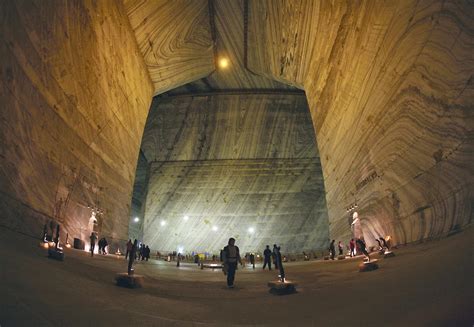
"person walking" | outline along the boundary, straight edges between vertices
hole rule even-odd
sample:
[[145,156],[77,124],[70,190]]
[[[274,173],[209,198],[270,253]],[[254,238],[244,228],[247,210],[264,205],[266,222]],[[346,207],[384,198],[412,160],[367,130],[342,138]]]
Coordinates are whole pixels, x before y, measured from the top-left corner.
[[277,268],[278,270],[277,257],[278,249],[276,244],[274,244],[272,254],[274,265],[276,270]]
[[[148,261],[150,257],[150,249],[148,245],[147,245],[144,250],[144,252],[145,260]],[[178,255],[179,257],[179,254]]]
[[366,256],[367,260],[367,262],[370,262],[370,258],[369,254],[366,249],[366,245],[362,238],[358,238],[356,241],[362,253]]
[[343,246],[341,241],[339,241],[338,244],[339,255],[343,255]]
[[268,263],[268,266],[269,270],[273,270],[271,268],[271,262],[272,252],[269,247],[269,245],[266,245],[266,248],[263,253],[264,257],[264,263],[263,268],[264,270]]
[[130,238],[126,244],[126,252],[125,259],[127,259],[131,252],[133,244]]
[[335,240],[332,240],[329,247],[329,250],[331,254],[331,260],[334,260],[335,254]]
[[91,232],[90,239],[90,246],[91,258],[94,254],[95,244],[97,239],[97,235],[93,232]]
[[350,256],[352,257],[356,255],[355,250],[355,244],[354,239],[351,239],[349,243],[350,251]]
[[228,288],[234,288],[235,271],[236,271],[238,261],[242,265],[239,248],[235,244],[235,238],[230,238],[227,246],[225,246],[223,251],[224,271],[227,275],[227,284]]

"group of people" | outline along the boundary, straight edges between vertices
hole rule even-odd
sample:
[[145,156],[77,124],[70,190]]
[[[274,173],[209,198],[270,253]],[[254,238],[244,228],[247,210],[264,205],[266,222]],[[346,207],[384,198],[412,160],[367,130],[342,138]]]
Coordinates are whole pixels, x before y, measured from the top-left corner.
[[264,263],[263,268],[264,270],[268,264],[268,269],[271,270],[272,260],[274,265],[275,269],[278,269],[278,258],[280,251],[280,247],[278,247],[275,243],[273,246],[273,251],[269,249],[271,248],[267,244],[266,247],[263,253],[264,257]]
[[[135,252],[135,256],[134,260],[139,260],[143,261],[144,260],[148,261],[150,257],[150,250],[149,246],[144,244],[140,244],[138,248]],[[133,244],[131,240],[132,239],[129,239],[126,245],[126,250],[125,259],[127,259],[132,253]]]
[[[108,243],[105,237],[102,237],[98,242],[98,253],[103,255],[107,254],[107,252],[106,248],[108,245]],[[90,248],[91,256],[95,255],[94,254],[94,253],[96,242],[98,238],[97,234],[94,232],[92,232],[90,236]]]
[[[370,262],[370,256],[367,250],[365,240],[361,237],[355,240],[352,238],[349,243],[350,257],[356,256],[356,248],[360,252],[366,256],[368,262]],[[377,241],[379,247],[378,251],[382,253],[389,250],[389,246],[386,241],[382,236],[375,240]],[[329,250],[331,259],[334,260],[335,254],[336,253],[335,246],[335,240],[332,240],[329,246]],[[343,255],[343,245],[341,241],[339,241],[338,244],[339,255]]]

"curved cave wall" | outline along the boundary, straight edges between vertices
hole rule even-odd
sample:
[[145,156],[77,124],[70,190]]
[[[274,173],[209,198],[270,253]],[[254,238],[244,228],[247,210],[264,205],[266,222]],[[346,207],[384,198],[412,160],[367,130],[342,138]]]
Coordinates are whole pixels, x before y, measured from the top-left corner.
[[[319,156],[306,100],[304,95],[246,94],[242,95],[227,95],[156,97],[152,105],[145,130],[141,148],[148,165],[148,173],[139,172],[141,186],[145,183],[146,192],[137,192],[136,197],[145,208],[137,207],[136,212],[144,212],[143,241],[152,248],[161,251],[212,252],[217,253],[226,244],[229,237],[235,237],[242,251],[263,251],[266,244],[280,243],[284,252],[298,252],[325,248],[328,240],[328,218]],[[254,228],[253,234],[248,228]]]
[[369,243],[374,243],[374,237],[391,235],[393,243],[404,243],[439,237],[459,230],[473,222],[473,154],[474,52],[474,4],[468,1],[403,1],[375,2],[279,1],[249,1],[249,66],[254,72],[305,88],[317,137],[327,194],[331,238],[349,239],[351,234],[346,208],[357,202],[364,236]]
[[75,236],[87,241],[91,228],[89,221],[92,214],[92,207],[99,208],[95,230],[115,245],[127,237],[131,195],[137,156],[153,90],[148,74],[124,10],[119,2],[109,1],[2,1],[0,5],[1,27],[0,58],[0,96],[2,108],[0,112],[0,185],[1,225],[40,238],[45,223],[52,221],[62,225],[61,241],[65,241],[68,232],[71,244]]

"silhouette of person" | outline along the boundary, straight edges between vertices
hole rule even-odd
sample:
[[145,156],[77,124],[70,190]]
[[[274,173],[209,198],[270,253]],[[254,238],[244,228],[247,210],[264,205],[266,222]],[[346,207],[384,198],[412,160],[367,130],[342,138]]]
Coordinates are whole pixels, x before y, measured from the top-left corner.
[[91,256],[93,256],[94,255],[95,243],[97,239],[97,237],[95,233],[93,231],[90,236],[90,248]]
[[272,252],[269,247],[269,245],[266,245],[266,248],[263,253],[264,257],[264,263],[263,268],[264,270],[268,263],[268,266],[269,270],[273,270],[271,268],[271,260]]
[[234,286],[235,272],[237,268],[237,264],[238,262],[242,265],[239,248],[235,244],[235,238],[229,238],[228,245],[224,247],[223,253],[224,261],[224,268],[227,273],[227,284],[228,288],[233,288]]
[[334,260],[335,254],[335,240],[332,240],[329,247],[329,250],[331,254],[331,260]]

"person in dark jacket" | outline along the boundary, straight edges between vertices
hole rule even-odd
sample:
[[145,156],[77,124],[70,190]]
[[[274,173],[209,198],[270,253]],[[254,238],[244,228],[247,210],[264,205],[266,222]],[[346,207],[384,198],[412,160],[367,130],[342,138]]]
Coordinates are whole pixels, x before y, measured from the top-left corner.
[[97,238],[97,236],[93,231],[90,236],[90,248],[91,256],[95,255],[94,254],[94,251],[95,245]]
[[126,245],[126,252],[125,259],[127,259],[131,252],[133,244],[130,238]]
[[379,237],[379,239],[381,242],[384,248],[388,251],[389,251],[389,247],[386,241],[383,237]]
[[277,255],[278,251],[277,246],[278,245],[274,244],[272,254],[273,261],[274,263],[275,269],[278,269],[277,259]]
[[150,249],[148,245],[147,245],[144,250],[144,252],[145,260],[148,261],[150,257]]
[[229,238],[228,245],[224,247],[223,251],[224,263],[224,271],[227,275],[227,284],[228,288],[234,288],[235,272],[237,268],[237,263],[240,263],[242,265],[239,248],[235,244],[235,238]]
[[367,260],[367,262],[370,262],[370,258],[369,254],[366,249],[366,245],[362,238],[358,238],[356,241],[357,245],[358,245],[361,252],[366,256]]
[[330,255],[332,261],[333,259],[334,261],[335,253],[335,240],[332,240],[330,244],[329,249],[331,256]]
[[269,270],[273,270],[271,268],[271,262],[272,252],[269,248],[269,245],[266,245],[266,248],[263,253],[264,257],[264,263],[263,268],[264,270],[268,263],[268,266]]

